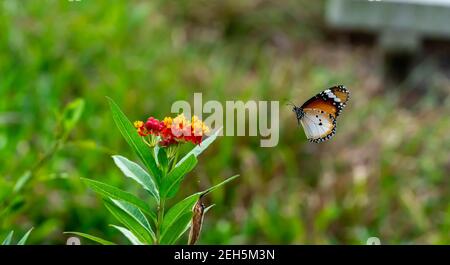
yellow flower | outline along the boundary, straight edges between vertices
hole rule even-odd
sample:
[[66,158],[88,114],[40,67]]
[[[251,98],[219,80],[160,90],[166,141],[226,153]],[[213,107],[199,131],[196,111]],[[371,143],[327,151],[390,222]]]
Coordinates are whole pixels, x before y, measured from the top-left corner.
[[188,142],[196,144],[200,144],[204,135],[210,131],[208,127],[199,117],[194,115],[188,120],[183,113],[182,113],[173,118],[169,117],[165,117],[162,122],[152,117],[149,118],[146,123],[139,121],[135,121],[134,124],[140,136],[147,136],[151,134],[156,136],[160,136],[162,140],[161,139],[160,145],[166,147],[174,144]]
[[143,121],[135,121],[134,124],[135,129],[136,128],[140,128],[144,126],[144,125]]
[[186,127],[189,126],[189,122],[186,119],[186,118],[182,112],[181,114],[180,114],[174,118],[172,124],[172,128],[178,129],[182,129],[181,130]]
[[136,128],[139,135],[143,136],[147,136],[149,133],[146,128],[145,129],[144,122],[142,121],[135,121],[134,123],[134,127]]
[[173,121],[171,117],[165,117],[163,121],[164,124],[166,128],[170,128],[172,124]]
[[182,113],[172,119],[171,129],[172,133],[177,137],[180,137],[186,133],[184,130],[187,128],[188,128],[189,124],[185,117],[183,113]]
[[184,114],[185,113],[182,113],[180,114],[173,119],[173,123],[176,124],[180,124],[185,125],[187,122],[186,118]]
[[210,131],[210,128],[204,123],[202,123],[202,129],[204,134],[207,133],[211,132]]
[[206,124],[200,120],[197,116],[193,116],[192,119],[192,125],[191,123],[193,134],[196,136],[201,136],[209,132],[209,130],[208,126],[204,125]]
[[191,119],[191,122],[194,123],[198,121],[202,122],[200,121],[202,120],[198,120],[200,119],[195,115],[193,115]]

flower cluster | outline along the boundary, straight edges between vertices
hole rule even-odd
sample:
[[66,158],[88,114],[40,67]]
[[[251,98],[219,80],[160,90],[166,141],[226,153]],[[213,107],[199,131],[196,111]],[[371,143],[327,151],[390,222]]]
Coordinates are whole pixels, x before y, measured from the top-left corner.
[[183,113],[174,118],[166,117],[161,121],[160,121],[151,116],[145,123],[142,121],[137,121],[133,123],[137,131],[140,136],[159,136],[160,140],[159,145],[165,147],[176,144],[186,142],[190,142],[196,144],[201,144],[204,135],[209,132],[209,128],[195,115],[190,120],[185,117]]

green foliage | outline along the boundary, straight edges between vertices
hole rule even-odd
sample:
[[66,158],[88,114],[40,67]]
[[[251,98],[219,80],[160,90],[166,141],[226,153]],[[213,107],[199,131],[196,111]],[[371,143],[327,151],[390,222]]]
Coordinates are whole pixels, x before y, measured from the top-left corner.
[[14,231],[9,232],[8,234],[2,243],[2,245],[10,245],[12,237],[14,233]]
[[[191,214],[190,217],[192,216],[192,209],[193,207],[200,197],[200,193],[196,193],[188,197],[174,205],[164,216],[164,220],[161,226],[161,238],[165,238],[167,234],[179,233],[178,229],[172,229],[172,227],[175,227],[177,222],[181,220],[184,215]],[[170,239],[174,236],[169,236]]]
[[221,132],[222,128],[220,128],[217,130],[210,136],[205,140],[203,141],[201,145],[197,145],[183,157],[176,165],[176,167],[177,167],[183,163],[186,159],[191,158],[192,155],[196,157],[198,156],[207,149],[212,142],[216,139],[220,132]]
[[[194,206],[200,198],[204,196],[210,192],[220,187],[238,177],[238,175],[235,175],[218,184],[211,187],[205,191],[196,193],[184,199],[173,206],[168,211],[164,216],[164,220],[161,227],[161,244],[173,244],[189,227],[192,216],[192,210]],[[209,210],[213,205],[211,205],[205,209],[205,212]]]
[[156,215],[152,211],[148,203],[141,199],[128,192],[119,189],[107,184],[97,181],[89,179],[82,179],[86,184],[88,186],[94,191],[98,193],[104,197],[107,198],[115,199],[124,201],[134,205],[152,217],[152,219],[156,219]]
[[[127,192],[101,182],[83,178],[84,182],[93,190],[105,198],[104,205],[115,218],[127,228],[111,225],[122,233],[132,244],[174,244],[188,230],[193,214],[193,207],[200,197],[230,181],[238,176],[234,176],[214,186],[203,192],[196,193],[177,203],[165,213],[165,201],[175,196],[179,190],[181,184],[186,175],[193,170],[197,163],[197,156],[216,139],[218,134],[214,134],[207,139],[208,142],[200,148],[190,152],[175,165],[169,168],[169,158],[164,148],[159,147],[155,150],[151,150],[139,136],[133,126],[115,103],[110,99],[111,110],[117,126],[124,137],[141,160],[153,172],[158,172],[155,179],[137,164],[122,156],[117,155],[113,156],[114,161],[125,176],[134,180],[142,186],[157,202],[156,214],[150,209],[146,202]],[[85,237],[101,244],[105,243],[102,239],[81,233]],[[148,214],[153,221],[154,229],[150,223],[144,213]],[[161,184],[156,186],[155,181]]]
[[164,234],[161,237],[160,243],[165,245],[174,244],[177,240],[179,238],[188,230],[192,218],[192,209],[190,209],[191,212],[185,213],[183,214],[171,225],[169,230]]
[[[13,230],[9,232],[3,241],[1,245],[13,245],[12,240],[14,232]],[[29,229],[15,245],[25,245],[26,241],[27,241],[30,234],[33,229],[32,227],[31,229]]]
[[[50,164],[56,153],[66,147],[69,135],[73,130],[80,119],[84,110],[84,99],[76,99],[65,106],[61,112],[62,114],[57,113],[57,123],[55,127],[55,132],[50,146],[43,150],[43,154],[34,162],[30,169],[27,170],[15,181],[2,180],[5,182],[0,182],[0,220],[4,221],[0,223],[0,225],[5,223],[9,220],[13,219],[18,212],[20,212],[30,200],[26,201],[26,193],[35,185],[39,184],[38,175],[40,170],[48,164]],[[24,244],[31,230],[31,228],[18,243],[18,245]],[[8,235],[6,243],[9,243],[13,232],[11,231]]]
[[98,243],[102,245],[115,245],[115,243],[111,242],[106,240],[89,234],[78,232],[63,232],[66,234],[71,234],[83,237],[92,241]]
[[110,225],[115,228],[119,231],[134,245],[142,245],[145,243],[143,243],[129,230],[123,227],[118,226],[114,225]]
[[[201,154],[198,164],[182,184],[182,191],[166,203],[168,209],[186,196],[218,183],[235,171],[243,174],[238,186],[233,183],[206,196],[205,201],[217,204],[206,218],[199,244],[364,244],[369,236],[379,236],[383,244],[450,244],[450,186],[448,181],[450,140],[450,99],[448,74],[435,68],[436,62],[445,61],[443,57],[433,56],[414,72],[419,73],[420,86],[392,86],[383,81],[383,61],[377,48],[370,45],[355,45],[346,38],[334,38],[325,27],[323,8],[325,1],[298,0],[276,1],[205,1],[193,0],[171,1],[63,1],[29,1],[5,0],[0,3],[0,216],[0,239],[4,239],[11,230],[24,235],[31,225],[35,227],[26,244],[65,244],[67,239],[62,231],[82,231],[123,244],[130,241],[109,225],[117,221],[102,205],[102,198],[86,191],[86,184],[80,177],[99,180],[142,199],[148,211],[137,205],[154,226],[150,213],[155,213],[155,198],[144,189],[111,165],[111,155],[118,154],[137,162],[126,141],[120,140],[104,96],[114,98],[132,120],[146,118],[150,113],[156,117],[168,115],[172,102],[182,99],[192,103],[193,92],[203,92],[203,101],[210,100],[276,100],[280,101],[280,140],[276,148],[260,148],[259,137],[222,137]],[[322,89],[336,83],[343,83],[352,91],[351,100],[338,121],[337,133],[332,141],[318,145],[306,143],[291,111],[283,102],[301,103]],[[83,113],[64,143],[38,170],[32,170],[60,138],[64,107],[78,98],[85,100]],[[137,163],[149,172],[145,163]]]
[[137,214],[138,210],[136,209],[125,211],[120,207],[110,202],[105,201],[105,205],[108,210],[112,213],[115,218],[129,229],[130,229],[135,236],[143,243],[147,244],[151,244],[154,240],[154,236],[152,236],[152,232],[145,227],[142,223],[138,221],[140,216]]
[[[126,176],[133,179],[137,182],[153,196],[159,204],[160,198],[158,189],[154,181],[146,171],[142,169],[139,165],[129,160],[124,157],[116,155],[118,156],[113,156],[114,161],[124,174]],[[161,167],[164,168],[167,166],[167,163],[162,163],[161,160],[167,161],[167,158],[163,159],[160,159],[160,163]],[[159,153],[162,154],[166,154],[162,148]]]
[[113,118],[119,130],[127,142],[152,174],[152,176],[158,184],[161,183],[161,170],[158,168],[156,163],[150,152],[148,152],[148,148],[139,136],[131,123],[112,99],[108,99],[110,103],[111,110],[113,115]]
[[193,170],[197,163],[197,158],[193,155],[191,155],[180,164],[175,166],[167,175],[163,180],[161,187],[161,193],[164,198],[172,198],[176,194],[183,179],[189,172]]
[[83,112],[84,111],[85,103],[83,99],[78,99],[69,103],[65,108],[62,114],[62,123],[63,123],[65,138],[72,131],[77,123],[80,119]]

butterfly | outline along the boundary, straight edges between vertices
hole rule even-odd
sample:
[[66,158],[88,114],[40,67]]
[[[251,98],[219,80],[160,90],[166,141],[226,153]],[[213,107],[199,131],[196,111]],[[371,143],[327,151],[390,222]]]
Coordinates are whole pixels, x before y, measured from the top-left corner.
[[293,105],[293,112],[295,112],[298,123],[301,124],[309,141],[319,143],[330,139],[336,133],[336,119],[340,114],[348,101],[350,97],[350,93],[344,86],[340,85],[329,88],[318,94],[307,101],[300,107]]

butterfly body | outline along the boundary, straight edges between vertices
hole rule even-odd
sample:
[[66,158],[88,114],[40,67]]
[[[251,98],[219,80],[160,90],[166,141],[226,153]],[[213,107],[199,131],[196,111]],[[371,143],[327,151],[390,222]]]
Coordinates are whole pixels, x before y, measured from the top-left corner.
[[340,114],[345,106],[349,98],[349,91],[343,86],[336,86],[323,91],[307,101],[300,107],[294,106],[293,111],[295,112],[298,123],[302,125],[302,126],[309,141],[319,143],[328,140],[336,133],[336,119]]

